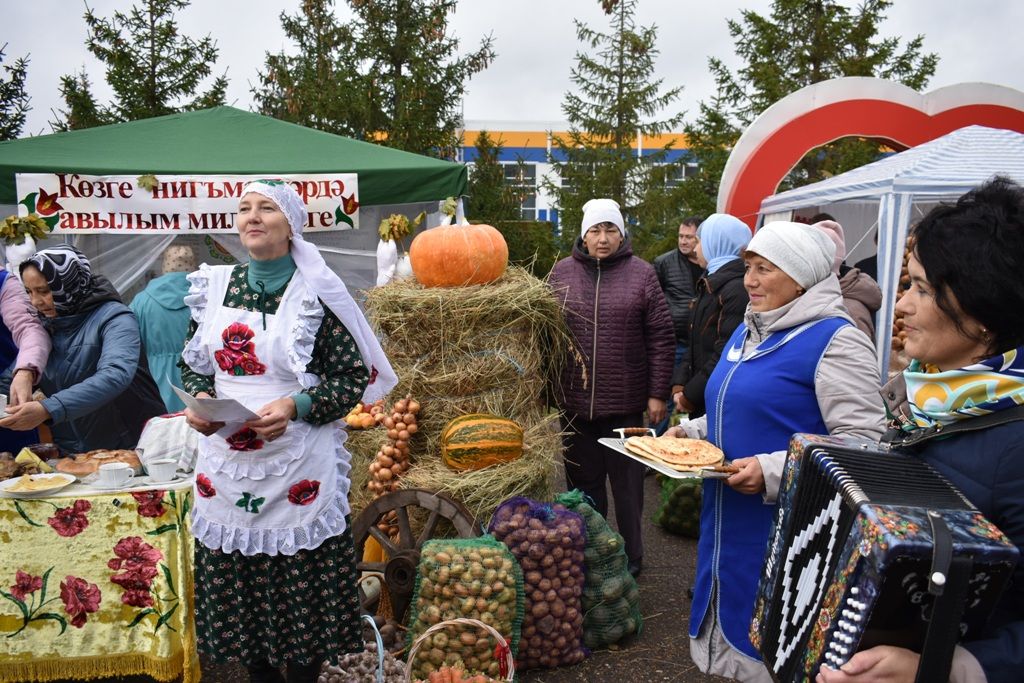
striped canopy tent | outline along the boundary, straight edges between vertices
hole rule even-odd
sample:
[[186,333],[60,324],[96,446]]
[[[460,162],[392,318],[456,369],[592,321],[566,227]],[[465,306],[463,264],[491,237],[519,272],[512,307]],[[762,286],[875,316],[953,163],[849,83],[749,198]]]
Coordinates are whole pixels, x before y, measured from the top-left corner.
[[831,213],[844,227],[848,247],[847,262],[852,265],[858,258],[872,253],[872,241],[864,238],[878,233],[878,280],[883,293],[882,306],[878,314],[875,344],[878,351],[880,372],[884,375],[889,366],[891,333],[896,291],[908,229],[938,202],[952,201],[996,174],[1006,175],[1024,185],[1024,133],[975,125],[962,128],[941,137],[823,181],[770,196],[761,202],[759,223],[789,219],[795,215],[808,216],[820,211]]

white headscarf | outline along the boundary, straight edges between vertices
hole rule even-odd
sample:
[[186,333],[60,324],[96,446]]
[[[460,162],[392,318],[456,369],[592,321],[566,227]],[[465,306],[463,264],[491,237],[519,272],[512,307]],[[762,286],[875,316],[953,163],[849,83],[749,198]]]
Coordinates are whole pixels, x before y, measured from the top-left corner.
[[253,191],[275,202],[285,215],[291,228],[291,255],[299,271],[311,289],[340,320],[355,341],[364,363],[370,373],[370,381],[365,390],[362,399],[366,403],[385,397],[397,383],[397,378],[376,336],[340,278],[328,267],[316,246],[305,241],[302,236],[307,216],[306,207],[300,196],[290,184],[284,181],[264,179],[248,183],[243,189],[242,196]]
[[806,290],[831,275],[836,248],[831,239],[818,229],[808,225],[792,222],[779,221],[766,224],[754,234],[745,251],[756,253],[771,262],[788,275],[801,287]]

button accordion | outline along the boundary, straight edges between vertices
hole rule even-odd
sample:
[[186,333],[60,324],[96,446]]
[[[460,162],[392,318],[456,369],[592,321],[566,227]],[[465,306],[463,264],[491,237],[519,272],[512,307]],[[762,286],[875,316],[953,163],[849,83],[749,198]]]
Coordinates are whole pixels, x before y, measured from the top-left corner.
[[[934,619],[934,630],[946,645],[945,666],[952,655],[950,644],[981,630],[1016,564],[1018,552],[1009,540],[942,476],[919,458],[889,452],[875,443],[846,438],[796,434],[791,442],[778,499],[777,521],[771,535],[751,626],[751,639],[776,681],[813,681],[822,663],[837,669],[859,650],[883,644],[905,647],[921,653],[926,641],[933,642],[929,627],[933,610],[954,617]],[[939,599],[951,561],[958,567],[958,605],[953,612],[944,612],[955,598]]]

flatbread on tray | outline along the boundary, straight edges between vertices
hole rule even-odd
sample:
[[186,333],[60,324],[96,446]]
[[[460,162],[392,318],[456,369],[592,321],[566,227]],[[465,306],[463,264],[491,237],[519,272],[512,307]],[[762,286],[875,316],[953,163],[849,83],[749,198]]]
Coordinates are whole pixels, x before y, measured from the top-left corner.
[[705,467],[721,465],[724,461],[724,452],[705,440],[684,438],[641,436],[634,436],[625,440],[624,447],[632,453],[659,463],[671,469],[682,472],[697,471]]

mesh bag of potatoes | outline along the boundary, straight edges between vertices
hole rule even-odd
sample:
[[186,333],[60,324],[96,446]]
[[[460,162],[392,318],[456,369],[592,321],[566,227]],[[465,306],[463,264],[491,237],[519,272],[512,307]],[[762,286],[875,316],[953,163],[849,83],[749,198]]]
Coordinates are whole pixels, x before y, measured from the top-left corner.
[[[427,541],[421,550],[407,636],[409,647],[432,626],[458,619],[476,620],[494,629],[509,643],[513,655],[517,650],[523,615],[523,593],[522,574],[518,563],[507,547],[490,535],[469,539],[436,539]],[[496,651],[494,639],[484,628],[464,623],[454,623],[432,632],[418,644],[413,657],[407,662],[410,677],[415,680],[427,679],[443,667],[461,669],[468,673],[497,678],[502,674],[501,652]]]
[[518,669],[547,668],[580,663],[589,653],[582,644],[583,617],[581,599],[584,586],[584,550],[586,542],[586,528],[581,516],[562,505],[537,502],[523,497],[513,497],[499,506],[491,520],[489,531],[508,546],[517,558],[523,571],[525,596],[523,625],[516,665]]

